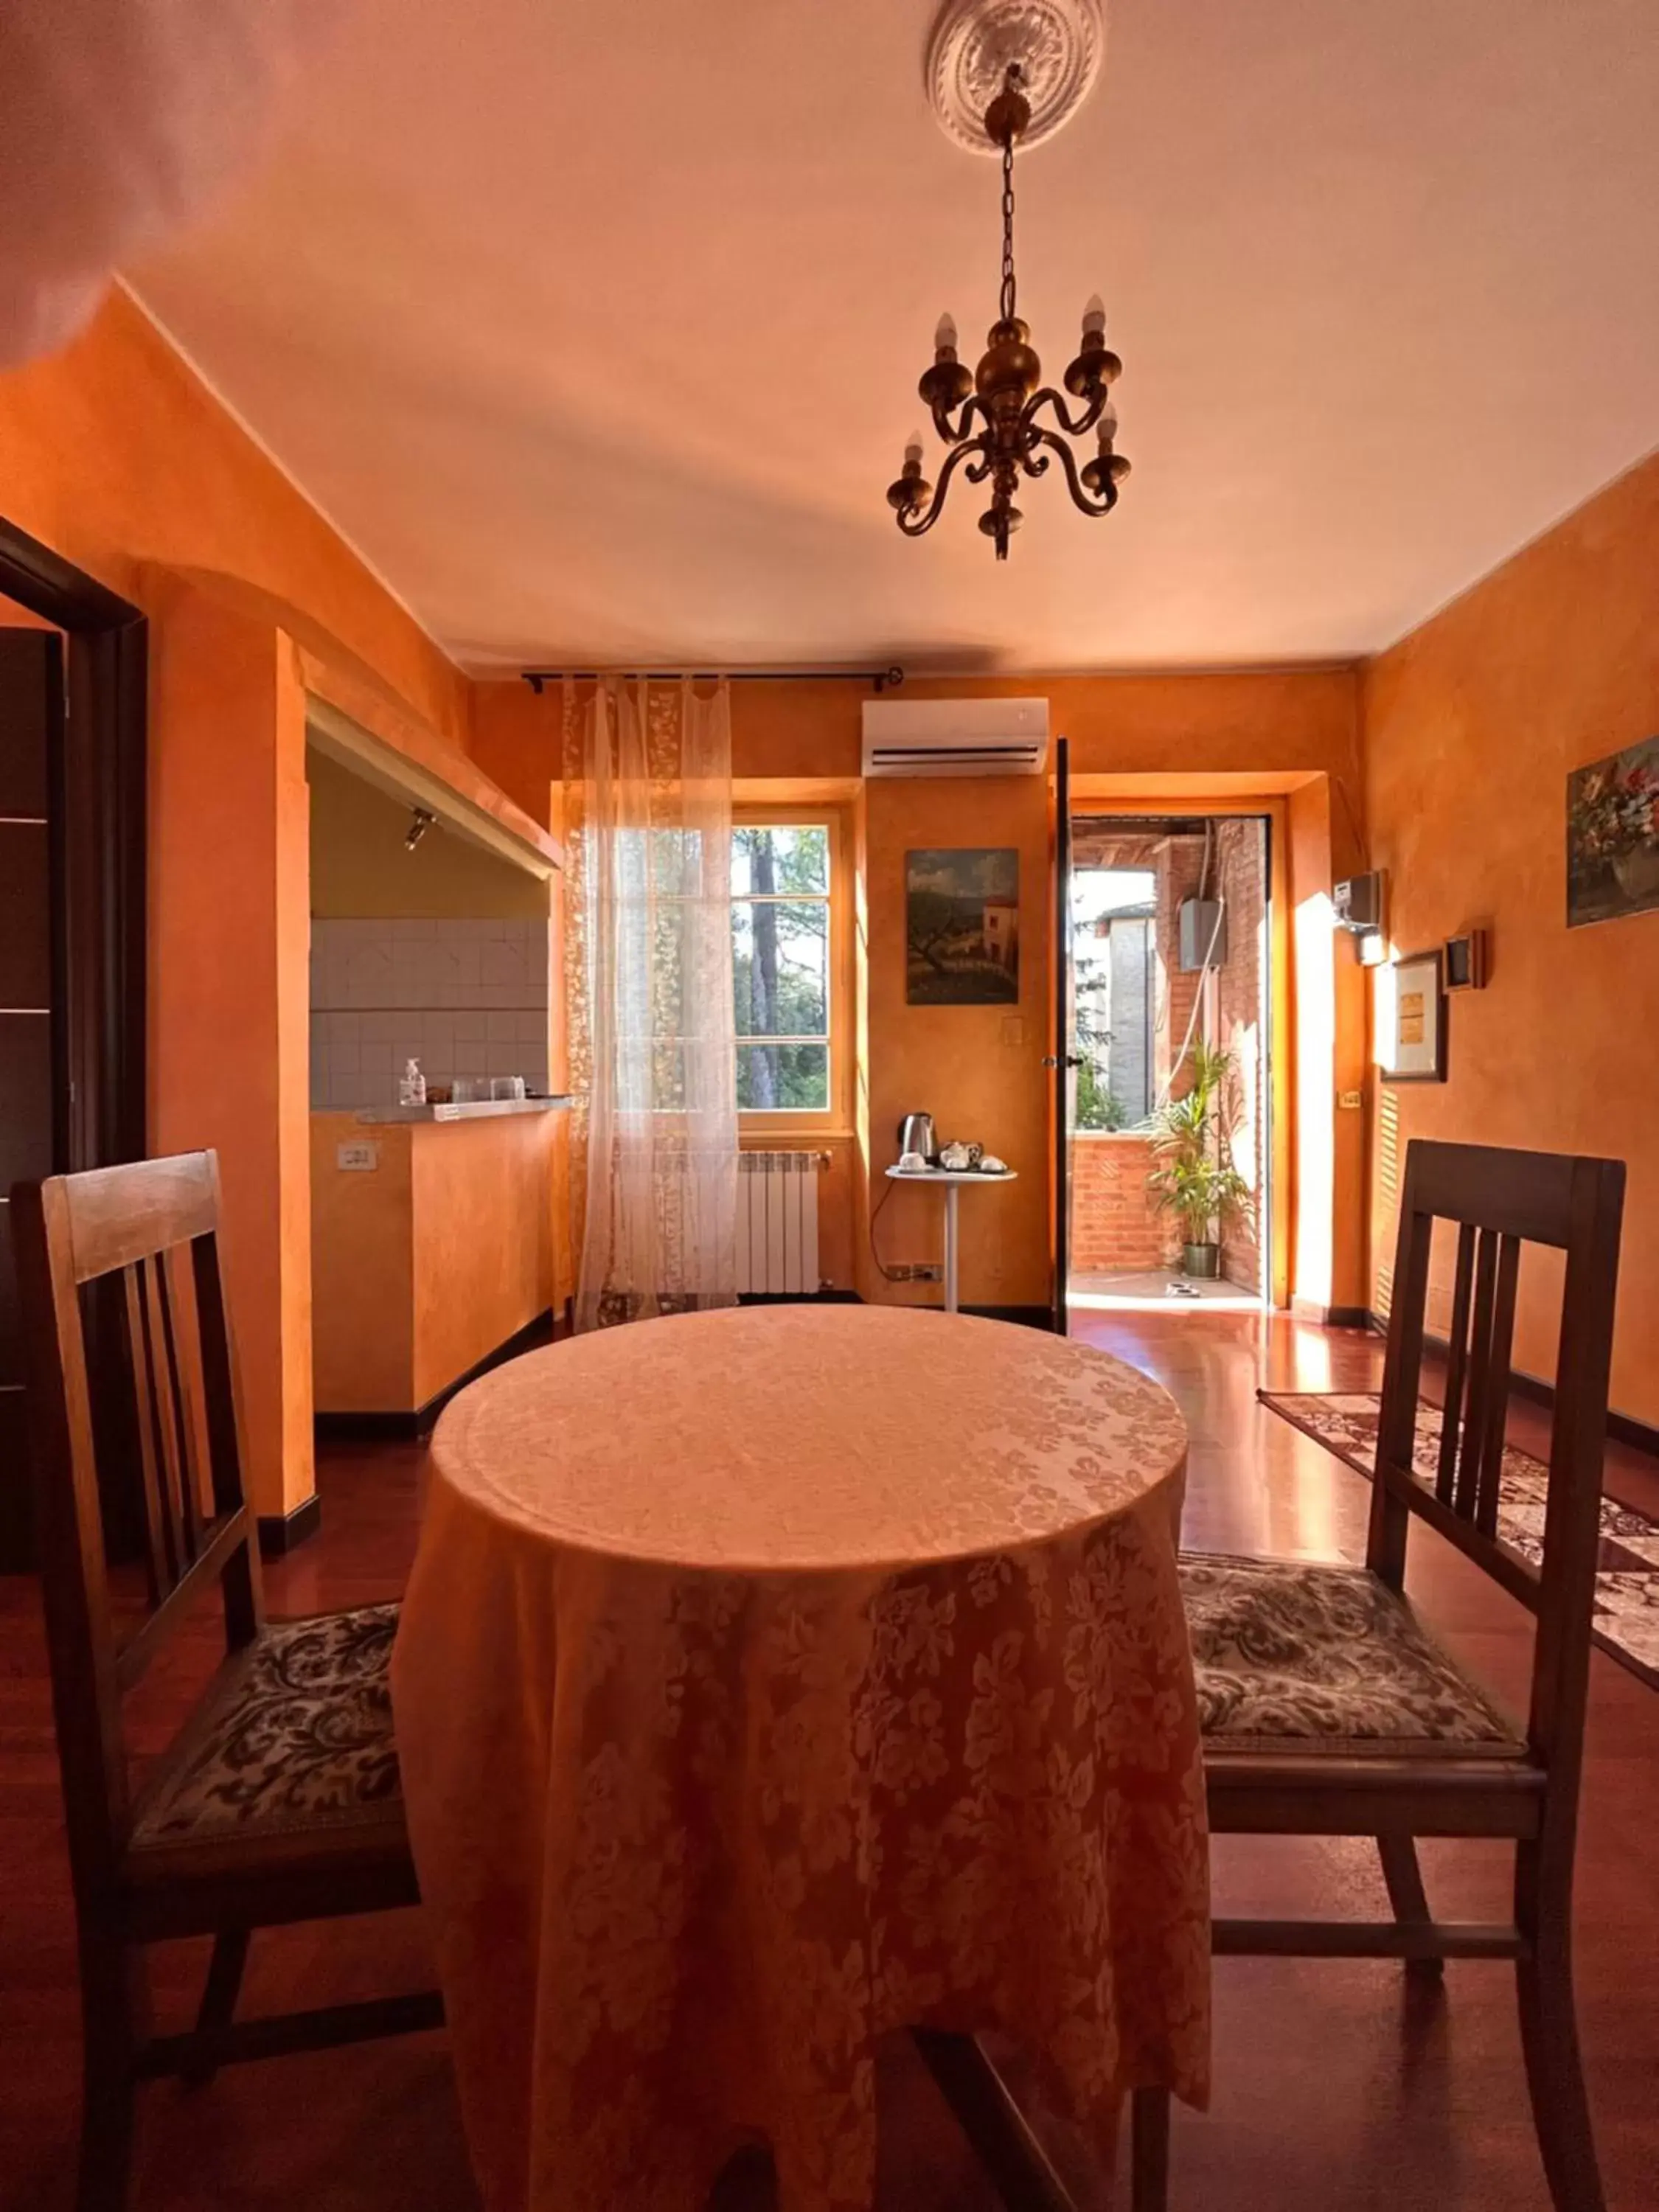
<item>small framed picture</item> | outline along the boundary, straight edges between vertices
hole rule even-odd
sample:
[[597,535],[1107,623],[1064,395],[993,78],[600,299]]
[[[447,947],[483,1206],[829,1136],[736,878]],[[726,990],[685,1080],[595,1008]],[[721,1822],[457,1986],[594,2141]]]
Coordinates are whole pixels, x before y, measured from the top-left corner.
[[1443,984],[1447,993],[1464,989],[1484,989],[1487,980],[1487,932],[1479,927],[1446,940],[1443,947],[1444,961]]
[[1382,1077],[1389,1081],[1444,1081],[1446,1077],[1446,1019],[1443,952],[1437,949],[1407,956],[1376,970],[1376,1050]]

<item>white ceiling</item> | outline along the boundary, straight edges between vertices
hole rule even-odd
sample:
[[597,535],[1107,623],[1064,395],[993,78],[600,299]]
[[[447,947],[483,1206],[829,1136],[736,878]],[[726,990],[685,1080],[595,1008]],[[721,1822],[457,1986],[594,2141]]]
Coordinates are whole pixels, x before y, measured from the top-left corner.
[[965,354],[995,311],[997,174],[935,126],[921,84],[929,0],[365,0],[277,162],[215,228],[131,276],[147,306],[434,635],[467,665],[930,663],[951,669],[1212,665],[1349,656],[1381,647],[1659,442],[1659,13],[1654,0],[1111,0],[1105,70],[1089,106],[1018,173],[1021,307],[1056,382],[1097,288],[1123,362],[1120,444],[1135,469],[1113,518],[1085,521],[1053,477],[1028,486],[1009,563],[996,565],[966,484],[926,540],[901,541],[886,504],[940,309],[955,311]]

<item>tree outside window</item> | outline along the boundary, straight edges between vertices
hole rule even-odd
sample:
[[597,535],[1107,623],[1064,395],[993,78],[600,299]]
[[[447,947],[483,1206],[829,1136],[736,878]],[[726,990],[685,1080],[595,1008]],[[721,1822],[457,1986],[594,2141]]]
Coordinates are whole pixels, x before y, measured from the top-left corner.
[[824,824],[740,825],[733,828],[732,845],[732,913],[738,1104],[744,1112],[824,1112],[830,1106],[830,836]]

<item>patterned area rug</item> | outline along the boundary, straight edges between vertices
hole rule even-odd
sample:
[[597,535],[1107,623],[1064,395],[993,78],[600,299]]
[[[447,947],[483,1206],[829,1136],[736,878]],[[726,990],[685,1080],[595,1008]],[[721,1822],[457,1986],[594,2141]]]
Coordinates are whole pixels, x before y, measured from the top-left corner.
[[[1604,1497],[1601,1506],[1601,1542],[1591,1633],[1600,1647],[1653,1687],[1659,1688],[1659,1525],[1647,1515]],[[1380,1404],[1379,1394],[1285,1394],[1261,1390],[1261,1401],[1369,1480],[1374,1471]],[[1548,1470],[1535,1456],[1506,1443],[1502,1465],[1498,1520],[1499,1538],[1523,1559],[1535,1565],[1541,1557]],[[1442,1409],[1421,1401],[1418,1415],[1415,1473],[1432,1489],[1438,1456]]]

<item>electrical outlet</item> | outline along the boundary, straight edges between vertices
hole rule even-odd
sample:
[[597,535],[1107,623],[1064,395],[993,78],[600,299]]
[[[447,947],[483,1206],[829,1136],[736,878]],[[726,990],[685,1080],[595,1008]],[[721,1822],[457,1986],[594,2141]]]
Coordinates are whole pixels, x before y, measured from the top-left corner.
[[343,1143],[337,1146],[337,1170],[343,1171],[373,1172],[378,1169],[378,1146],[371,1142]]
[[924,1282],[934,1282],[942,1281],[944,1274],[943,1266],[939,1263],[921,1263],[914,1268],[914,1279]]

